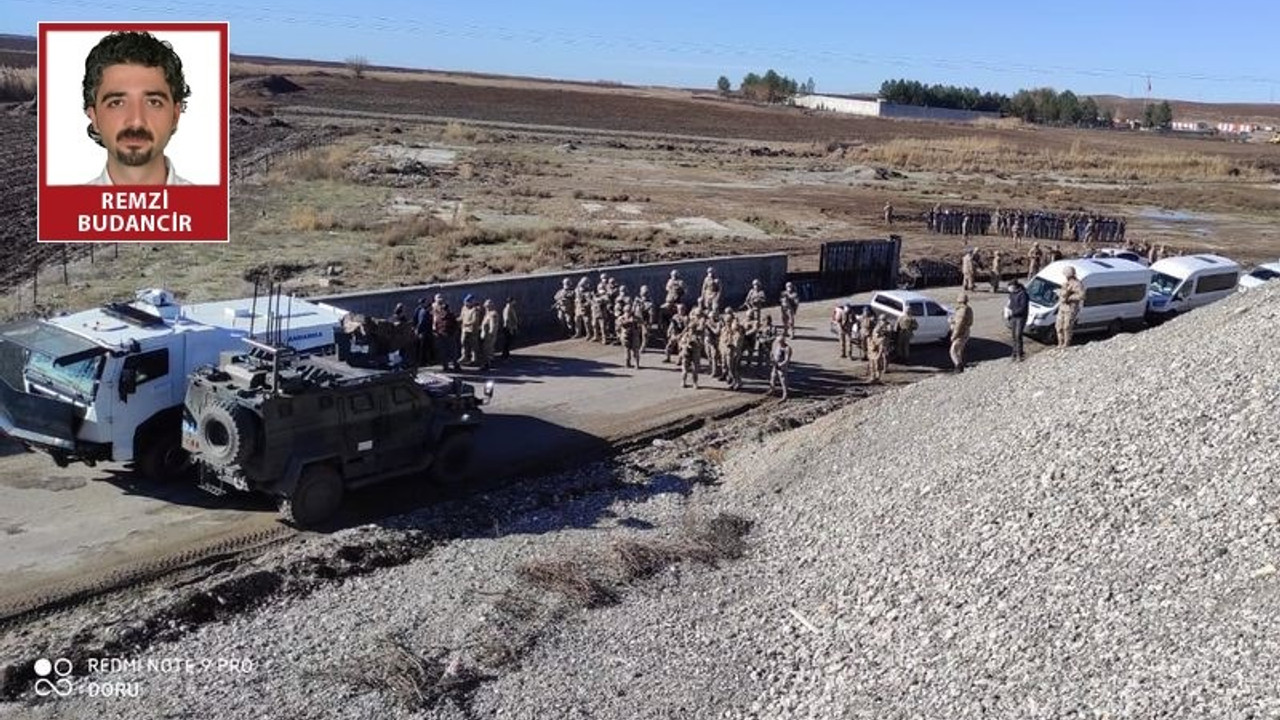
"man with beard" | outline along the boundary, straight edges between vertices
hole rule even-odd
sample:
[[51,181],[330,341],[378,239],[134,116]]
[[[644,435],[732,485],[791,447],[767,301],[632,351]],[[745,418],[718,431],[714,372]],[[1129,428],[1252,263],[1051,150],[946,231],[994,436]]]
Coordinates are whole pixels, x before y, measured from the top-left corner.
[[170,45],[147,32],[114,32],[101,40],[86,57],[82,90],[85,113],[91,121],[87,129],[89,136],[107,150],[107,161],[102,173],[88,184],[96,185],[184,185],[190,183],[176,175],[172,164],[164,154],[191,92],[183,77],[182,62]]

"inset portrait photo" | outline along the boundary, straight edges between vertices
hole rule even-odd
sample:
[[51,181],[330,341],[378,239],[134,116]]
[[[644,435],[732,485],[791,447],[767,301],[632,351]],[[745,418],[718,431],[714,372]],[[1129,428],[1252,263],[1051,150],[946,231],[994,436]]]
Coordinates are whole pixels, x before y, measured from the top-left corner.
[[[41,23],[39,27],[40,241],[73,240],[226,240],[228,157],[228,28],[226,23]],[[107,188],[161,191],[160,195],[120,193]]]

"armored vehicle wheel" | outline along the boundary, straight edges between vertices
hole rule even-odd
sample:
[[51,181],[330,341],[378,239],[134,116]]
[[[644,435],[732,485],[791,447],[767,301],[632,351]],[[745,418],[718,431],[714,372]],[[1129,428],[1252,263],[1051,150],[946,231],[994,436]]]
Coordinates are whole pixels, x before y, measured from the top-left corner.
[[303,528],[316,526],[332,518],[339,510],[343,501],[344,487],[340,474],[333,467],[326,465],[311,465],[304,470],[291,494],[281,500],[279,509],[281,515],[286,521]]
[[460,489],[469,478],[474,458],[474,445],[471,432],[456,432],[445,437],[438,448],[435,459],[430,469],[431,479],[440,486],[451,489]]
[[180,436],[176,433],[157,437],[142,448],[136,462],[136,468],[142,475],[155,482],[170,482],[188,477],[193,469],[190,455],[181,446]]
[[228,401],[219,401],[209,405],[202,411],[198,420],[197,433],[200,450],[204,458],[213,464],[226,465],[242,463],[253,453],[255,438],[253,424],[253,418],[247,409]]

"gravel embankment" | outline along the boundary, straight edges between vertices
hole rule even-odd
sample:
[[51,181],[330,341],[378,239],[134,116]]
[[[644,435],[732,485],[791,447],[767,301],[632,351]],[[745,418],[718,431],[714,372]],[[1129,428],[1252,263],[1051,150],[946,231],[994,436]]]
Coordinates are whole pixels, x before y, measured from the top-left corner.
[[[0,706],[0,714],[16,717],[513,717],[517,718],[1280,717],[1280,503],[1280,286],[1231,298],[1154,330],[1036,356],[1026,363],[991,362],[959,376],[938,376],[855,404],[798,430],[726,448],[718,484],[686,484],[696,466],[646,467],[648,486],[629,479],[501,520],[491,536],[456,540],[411,563],[330,586],[149,649],[141,657],[254,658],[260,666],[245,675],[118,674],[106,679],[145,682],[144,699],[69,698],[39,705]],[[705,563],[683,558],[620,589],[617,603],[583,609],[552,593],[531,596],[525,626],[498,623],[530,561],[575,559],[594,569],[620,536],[677,543],[693,521],[725,512],[752,520],[745,557]],[[404,664],[381,640],[392,635],[420,656],[443,646],[440,663],[458,680],[449,696],[412,709],[391,690],[368,690],[350,682],[353,668]],[[507,629],[515,658],[506,664],[486,663],[495,627]]]

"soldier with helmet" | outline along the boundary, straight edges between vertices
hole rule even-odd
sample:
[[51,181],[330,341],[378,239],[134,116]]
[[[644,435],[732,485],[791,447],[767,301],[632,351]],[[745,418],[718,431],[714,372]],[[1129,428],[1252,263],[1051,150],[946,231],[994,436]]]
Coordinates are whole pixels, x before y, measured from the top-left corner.
[[575,295],[570,278],[564,278],[560,289],[555,293],[553,301],[553,308],[563,329],[571,335],[575,335]]
[[1055,323],[1055,327],[1057,335],[1057,347],[1062,348],[1070,346],[1079,309],[1083,303],[1085,296],[1085,290],[1081,282],[1076,276],[1075,267],[1068,266],[1064,270],[1065,282],[1059,293]]

